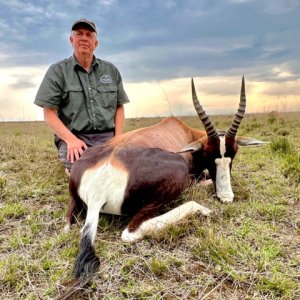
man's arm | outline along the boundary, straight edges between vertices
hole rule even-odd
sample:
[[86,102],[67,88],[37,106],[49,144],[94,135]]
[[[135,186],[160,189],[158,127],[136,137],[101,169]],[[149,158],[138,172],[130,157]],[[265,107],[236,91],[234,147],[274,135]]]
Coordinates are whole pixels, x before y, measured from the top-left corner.
[[115,122],[115,136],[119,135],[123,133],[124,119],[125,119],[124,106],[122,105],[118,105],[116,110],[114,122]]
[[57,136],[66,142],[68,151],[67,155],[67,159],[72,163],[79,158],[82,154],[84,150],[88,148],[86,144],[81,140],[76,137],[62,122],[58,117],[57,115],[57,111],[55,109],[51,109],[47,107],[43,107],[44,113],[44,119],[48,126],[54,131]]

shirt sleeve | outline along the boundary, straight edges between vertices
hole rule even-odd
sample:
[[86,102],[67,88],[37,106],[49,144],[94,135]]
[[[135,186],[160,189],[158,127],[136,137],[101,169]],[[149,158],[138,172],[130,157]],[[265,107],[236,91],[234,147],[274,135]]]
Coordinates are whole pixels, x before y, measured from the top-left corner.
[[117,104],[120,105],[125,104],[129,102],[130,102],[128,97],[124,89],[121,75],[119,71],[117,70],[118,77],[118,81],[117,83],[118,89]]
[[43,107],[47,107],[55,109],[58,109],[60,105],[62,99],[63,89],[63,81],[61,77],[59,76],[54,67],[55,66],[50,66],[45,75],[36,95],[34,103],[39,106]]

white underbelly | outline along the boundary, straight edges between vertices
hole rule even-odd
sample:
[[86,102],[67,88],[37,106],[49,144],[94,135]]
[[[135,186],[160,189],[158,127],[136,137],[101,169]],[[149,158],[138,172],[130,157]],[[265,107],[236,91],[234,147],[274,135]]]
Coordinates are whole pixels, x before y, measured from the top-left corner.
[[121,215],[121,208],[124,200],[124,196],[127,185],[129,175],[126,169],[117,167],[108,162],[102,165],[97,168],[86,170],[83,175],[80,183],[79,194],[80,198],[86,203],[88,207],[100,207],[100,212],[116,215]]

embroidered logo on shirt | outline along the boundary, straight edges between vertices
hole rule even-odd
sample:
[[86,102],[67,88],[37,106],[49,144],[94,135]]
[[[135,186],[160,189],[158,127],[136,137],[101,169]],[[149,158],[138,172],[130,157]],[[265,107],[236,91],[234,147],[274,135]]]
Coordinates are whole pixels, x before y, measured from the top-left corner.
[[112,78],[108,75],[102,75],[100,78],[100,82],[103,83],[108,84],[112,82]]

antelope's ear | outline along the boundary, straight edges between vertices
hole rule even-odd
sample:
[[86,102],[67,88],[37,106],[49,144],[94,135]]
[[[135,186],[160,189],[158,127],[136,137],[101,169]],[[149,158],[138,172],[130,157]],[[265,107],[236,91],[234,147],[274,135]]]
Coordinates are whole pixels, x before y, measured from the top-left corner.
[[188,145],[179,151],[175,153],[179,153],[194,152],[202,149],[203,145],[204,144],[200,142],[200,140],[193,142]]
[[270,142],[266,142],[251,138],[245,137],[236,137],[236,141],[239,146],[258,146],[267,144]]

